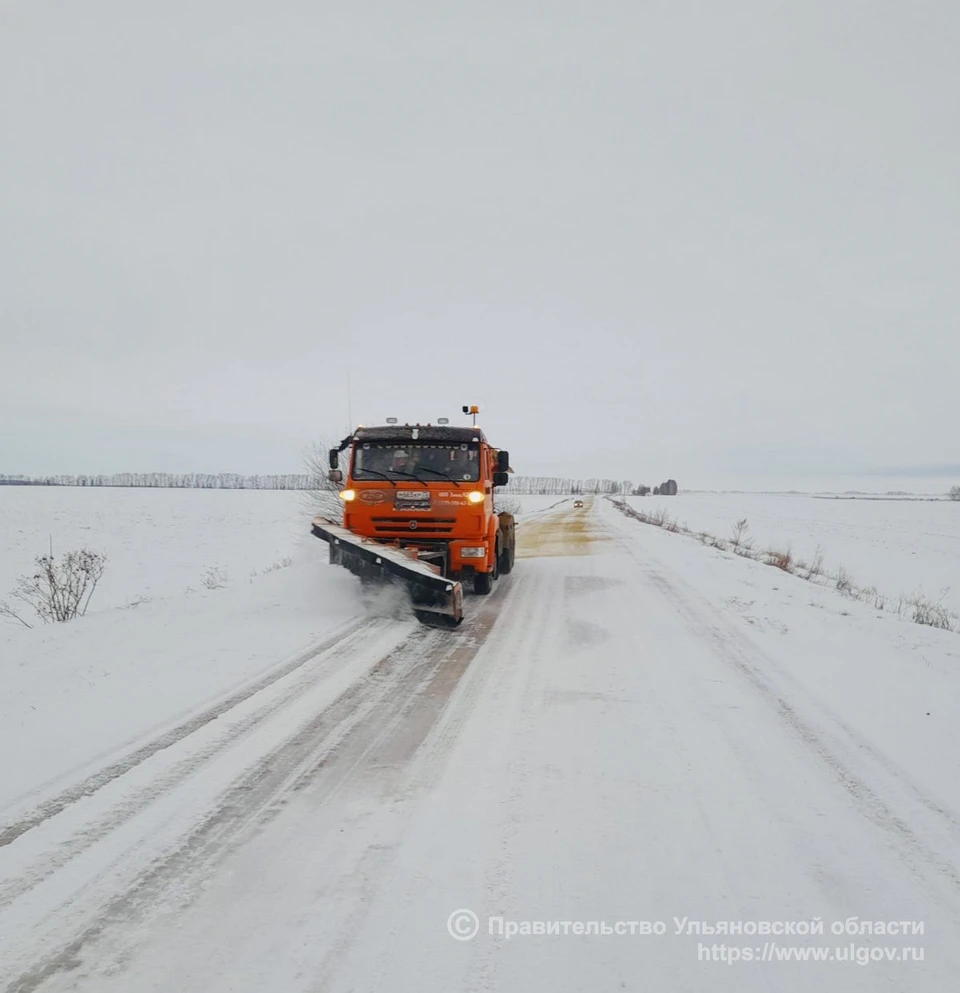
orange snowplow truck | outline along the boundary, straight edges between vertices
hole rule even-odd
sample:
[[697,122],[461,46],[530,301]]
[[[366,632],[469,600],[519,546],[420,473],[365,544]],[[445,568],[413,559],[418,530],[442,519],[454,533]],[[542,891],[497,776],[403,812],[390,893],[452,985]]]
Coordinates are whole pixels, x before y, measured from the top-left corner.
[[[329,454],[330,477],[343,486],[339,494],[344,512],[341,525],[320,517],[313,520],[313,534],[330,543],[330,559],[366,580],[398,578],[408,584],[416,616],[423,622],[454,626],[462,620],[462,582],[470,581],[475,594],[489,594],[497,577],[512,571],[515,554],[515,527],[513,515],[494,510],[494,489],[509,483],[509,454],[491,446],[479,427],[394,424],[359,428]],[[340,469],[340,455],[348,449],[346,474]]]

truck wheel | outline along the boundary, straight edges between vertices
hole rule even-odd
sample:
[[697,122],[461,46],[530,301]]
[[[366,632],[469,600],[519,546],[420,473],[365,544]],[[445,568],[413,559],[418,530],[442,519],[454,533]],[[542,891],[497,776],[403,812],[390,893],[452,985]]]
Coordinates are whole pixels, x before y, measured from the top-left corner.
[[474,593],[480,595],[487,595],[492,591],[493,583],[493,573],[478,573],[474,574],[473,587]]

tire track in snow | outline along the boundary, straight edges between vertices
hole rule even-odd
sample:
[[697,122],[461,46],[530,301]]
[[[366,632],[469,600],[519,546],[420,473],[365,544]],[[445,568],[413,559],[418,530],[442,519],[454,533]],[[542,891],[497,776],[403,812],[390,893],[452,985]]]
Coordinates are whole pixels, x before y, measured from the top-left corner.
[[[509,594],[502,604],[491,603],[480,611],[469,642],[454,650],[435,674],[408,722],[422,728],[424,710],[429,716],[430,727],[427,734],[417,733],[416,749],[411,753],[402,725],[391,738],[403,743],[402,761],[416,756],[399,791],[405,796],[418,789],[429,790],[436,785],[447,757],[485,688],[498,677],[517,677],[516,663],[534,650],[542,635],[545,610],[559,610],[558,602],[545,595],[547,584],[544,576],[511,574],[501,591]],[[336,968],[351,949],[374,902],[378,883],[387,873],[396,848],[370,848],[352,869],[351,875],[368,881],[359,892],[352,893],[351,906],[341,905],[337,931],[312,974],[308,993],[322,993],[334,979]],[[382,936],[385,945],[405,927],[406,914],[402,910],[394,916],[390,934]],[[391,976],[380,974],[373,988],[389,989]],[[403,816],[404,825],[415,812],[415,804],[407,804]],[[399,758],[391,748],[387,756]]]
[[271,671],[264,676],[209,708],[160,735],[121,758],[43,802],[0,829],[0,848],[10,845],[28,831],[42,824],[82,798],[90,796],[161,751],[170,747],[270,686],[370,624],[370,619],[364,618],[351,622],[333,635]]
[[[439,718],[449,698],[497,619],[495,604],[483,605],[461,630],[467,637],[451,638],[450,633],[419,627],[369,669],[369,674],[338,697],[231,784],[212,809],[188,831],[175,836],[169,849],[132,874],[123,864],[138,853],[127,852],[104,872],[102,899],[90,901],[86,913],[78,916],[67,901],[62,917],[57,911],[39,921],[43,935],[30,935],[29,948],[44,954],[31,965],[24,961],[8,990],[23,993],[40,988],[47,980],[86,961],[93,945],[112,932],[131,933],[131,923],[149,916],[159,904],[188,904],[222,859],[280,811],[293,793],[309,794],[313,802],[324,804],[362,777],[365,772],[409,763]],[[175,797],[153,797],[156,804],[175,803]],[[284,720],[285,709],[274,708],[277,724]],[[189,777],[176,784],[188,789],[195,784]]]
[[[133,784],[127,793],[105,803],[102,813],[78,824],[64,824],[62,837],[47,843],[47,849],[38,851],[34,859],[35,869],[21,873],[8,882],[0,884],[0,909],[46,879],[157,800],[163,794],[178,787],[191,775],[236,743],[244,735],[250,734],[320,678],[329,679],[349,663],[349,656],[361,639],[374,637],[394,622],[380,620],[352,627],[344,637],[298,656],[296,668],[286,664],[266,686],[261,684],[255,693],[235,696],[234,707],[222,710],[159,751],[177,751],[193,737],[209,731],[212,736],[173,762],[169,767],[140,785]],[[125,777],[158,754],[154,752],[104,783],[94,792],[102,796],[113,788],[119,790]],[[237,714],[262,695],[269,697],[253,712]],[[295,677],[277,696],[268,692],[290,677]],[[66,807],[48,817],[55,832],[57,818],[66,811]]]
[[[337,748],[357,724],[370,717],[382,701],[393,693],[398,677],[397,660],[417,663],[417,648],[430,633],[416,628],[413,635],[381,656],[364,680],[355,684],[306,722],[296,725],[280,744],[258,754],[253,765],[244,765],[242,775],[230,775],[222,792],[204,798],[204,771],[180,784],[182,797],[177,792],[156,798],[154,822],[161,822],[168,835],[157,844],[148,824],[126,849],[112,850],[89,870],[82,866],[69,867],[77,877],[67,892],[59,892],[42,904],[32,900],[30,908],[13,907],[23,946],[19,960],[35,959],[32,965],[15,963],[12,947],[2,964],[19,973],[5,989],[10,993],[24,993],[37,989],[53,976],[77,968],[89,946],[117,926],[124,927],[149,914],[165,900],[186,904],[233,840],[241,838],[260,818],[280,809],[280,800],[307,767],[321,765],[324,756]],[[198,819],[193,808],[199,799],[207,808]],[[288,715],[283,709],[274,720],[283,726]],[[109,835],[102,843],[118,846],[119,840]],[[12,928],[0,928],[8,939]],[[54,876],[48,883],[55,887],[59,876]]]
[[[498,615],[497,623],[480,647],[477,661],[459,681],[439,721],[421,749],[416,766],[411,771],[411,788],[435,789],[444,770],[446,758],[471,720],[481,699],[493,694],[501,714],[511,714],[511,724],[520,727],[528,741],[535,741],[538,704],[545,665],[553,652],[553,639],[560,628],[559,619],[564,610],[564,574],[555,572],[552,557],[538,559],[533,556],[524,559],[526,567],[507,578],[508,595]],[[513,789],[499,800],[504,837],[491,866],[488,901],[499,906],[509,895],[513,868],[511,848],[522,827],[522,810],[529,794],[532,771],[528,754],[504,754],[504,761],[515,774]],[[363,923],[375,902],[376,886],[369,884],[353,910],[338,924],[337,933],[312,972],[308,993],[324,993],[336,979],[336,971],[363,931]],[[498,956],[489,947],[473,946],[468,982],[462,989],[497,989]],[[391,914],[386,930],[379,939],[383,947],[400,944],[418,895],[412,890],[402,908]],[[383,879],[394,853],[370,851],[358,874],[367,880]],[[389,989],[394,979],[387,965],[378,962],[369,980],[369,988]],[[493,751],[507,747],[507,739],[488,742]],[[567,516],[551,511],[561,521]],[[409,818],[414,812],[409,806],[405,814]],[[579,555],[579,569],[586,559]]]

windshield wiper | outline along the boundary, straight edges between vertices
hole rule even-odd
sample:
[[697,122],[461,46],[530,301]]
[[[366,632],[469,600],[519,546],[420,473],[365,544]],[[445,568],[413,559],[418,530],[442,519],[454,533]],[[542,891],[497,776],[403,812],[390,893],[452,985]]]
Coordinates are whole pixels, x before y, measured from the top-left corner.
[[356,470],[359,473],[372,473],[379,476],[388,481],[396,488],[397,483],[384,473],[374,469],[363,467]]
[[420,466],[417,470],[432,472],[448,480],[458,487],[460,486],[460,482],[447,474],[441,471],[428,466]]

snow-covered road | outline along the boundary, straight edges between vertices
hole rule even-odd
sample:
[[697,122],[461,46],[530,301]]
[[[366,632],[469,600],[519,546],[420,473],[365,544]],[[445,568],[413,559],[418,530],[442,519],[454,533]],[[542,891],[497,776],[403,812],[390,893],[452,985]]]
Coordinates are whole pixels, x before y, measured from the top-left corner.
[[[959,694],[952,635],[875,618],[862,606],[753,562],[723,561],[695,543],[624,518],[608,501],[591,500],[582,512],[566,504],[525,522],[518,565],[489,598],[468,598],[465,625],[452,634],[385,617],[350,619],[311,649],[164,735],[0,819],[0,989],[15,991],[278,993],[657,990],[954,990],[960,964],[960,779],[957,775]],[[830,924],[858,921],[924,922],[924,934],[834,934]],[[854,956],[854,961],[745,961],[749,954],[774,958],[793,946]],[[737,936],[678,934],[675,920],[745,923]],[[753,934],[753,922],[823,922],[823,935]],[[479,934],[455,941],[447,921],[457,909],[477,915]],[[922,948],[923,961],[857,961],[850,944],[889,955]],[[745,622],[740,584],[762,603]],[[738,949],[741,962],[714,961],[720,944]],[[625,923],[661,921],[664,934]]]

